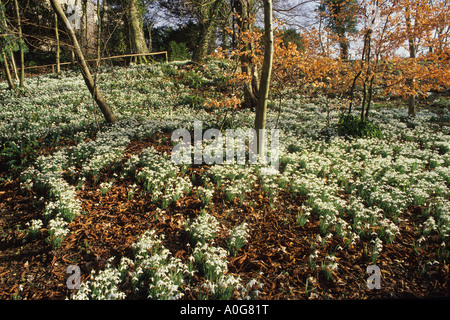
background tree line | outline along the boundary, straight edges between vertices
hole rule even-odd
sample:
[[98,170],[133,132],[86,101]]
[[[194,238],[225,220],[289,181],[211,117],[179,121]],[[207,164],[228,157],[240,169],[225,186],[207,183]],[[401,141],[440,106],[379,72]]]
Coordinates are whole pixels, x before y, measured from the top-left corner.
[[[236,30],[239,23],[235,13],[243,13],[241,8],[247,10],[244,15],[254,15],[262,9],[260,1],[233,0],[60,0],[59,2],[68,17],[75,12],[67,12],[67,8],[72,4],[78,8],[81,19],[79,28],[75,32],[86,58],[95,58],[100,50],[103,56],[108,56],[132,53],[144,53],[154,51],[170,51],[172,59],[192,59],[198,62],[213,51],[219,46],[223,48],[236,48],[236,36],[230,33],[229,30]],[[2,28],[6,28],[2,35],[2,40],[7,33],[10,38],[8,42],[15,58],[14,63],[18,60],[18,43],[21,43],[24,50],[26,66],[55,63],[58,42],[60,46],[60,61],[73,61],[75,57],[67,34],[61,21],[55,18],[55,14],[48,0],[2,0]],[[301,35],[292,27],[289,34],[290,40],[300,42]],[[19,41],[19,16],[23,38]],[[11,44],[11,38],[18,41]]]
[[[361,107],[361,119],[367,118],[376,89],[408,99],[410,116],[414,116],[416,97],[433,89],[445,89],[448,84],[448,61],[450,28],[448,0],[276,0],[272,2],[275,22],[275,42],[281,61],[275,60],[274,78],[272,84],[286,85],[288,80],[307,91],[315,86],[323,92],[348,99],[349,114],[357,103]],[[247,80],[242,82],[243,96],[242,105],[253,110],[257,106],[264,48],[263,0],[58,0],[66,17],[74,13],[67,11],[69,5],[75,5],[81,17],[79,29],[73,30],[84,58],[168,50],[171,60],[190,59],[197,64],[220,48],[227,58],[236,57],[240,64],[239,73]],[[51,0],[0,0],[0,20],[2,74],[13,89],[16,78],[22,88],[25,84],[23,66],[64,61],[76,61],[77,53],[70,35],[50,4]],[[134,62],[146,62],[147,58],[139,56]],[[292,66],[288,71],[286,65]]]

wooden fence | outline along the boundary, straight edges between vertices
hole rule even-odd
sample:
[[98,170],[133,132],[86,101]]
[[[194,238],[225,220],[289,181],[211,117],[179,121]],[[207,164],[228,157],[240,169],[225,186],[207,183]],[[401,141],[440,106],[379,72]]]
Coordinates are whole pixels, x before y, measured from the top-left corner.
[[[164,54],[166,62],[168,62],[168,55],[167,51],[163,51],[161,52],[157,52],[138,54],[132,54],[113,56],[109,57],[101,58],[101,60],[115,59],[119,58],[132,57],[143,56],[156,55],[160,55]],[[50,64],[46,65],[34,66],[29,66],[24,68],[25,70],[30,69],[47,68],[51,67],[52,69],[52,73],[56,72],[55,71],[55,67],[58,65],[56,64]],[[60,66],[74,64],[71,62],[62,62],[61,61]],[[86,62],[93,62],[97,61],[97,59],[87,59]],[[78,63],[78,60],[73,63]]]

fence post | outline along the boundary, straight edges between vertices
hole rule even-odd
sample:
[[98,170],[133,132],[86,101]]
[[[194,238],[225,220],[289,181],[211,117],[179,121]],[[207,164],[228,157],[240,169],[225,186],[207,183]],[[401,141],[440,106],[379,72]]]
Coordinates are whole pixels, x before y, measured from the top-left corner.
[[[143,54],[131,54],[108,57],[104,57],[100,59],[105,60],[109,60],[113,59],[130,57],[130,58],[134,57],[139,56],[153,55],[160,54],[160,55],[165,54],[166,63],[168,63],[168,52],[166,51],[163,51],[159,52]],[[46,65],[36,66],[30,66],[24,68],[26,69],[35,69],[52,67],[52,73],[55,73],[55,64],[50,64]],[[73,61],[75,62],[63,62],[59,64],[62,65],[71,65],[71,67],[74,67],[77,62],[78,61]],[[96,59],[87,59],[86,62],[96,61]],[[126,64],[126,59],[125,61],[125,66]]]

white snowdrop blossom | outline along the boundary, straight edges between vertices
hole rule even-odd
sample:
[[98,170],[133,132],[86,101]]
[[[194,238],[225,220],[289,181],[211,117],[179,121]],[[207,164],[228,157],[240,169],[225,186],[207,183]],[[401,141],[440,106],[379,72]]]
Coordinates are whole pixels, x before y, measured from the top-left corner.
[[186,231],[188,231],[193,244],[201,243],[203,244],[210,240],[214,239],[215,235],[219,230],[219,224],[218,219],[208,213],[204,212],[196,217],[192,223],[186,227]]
[[234,254],[248,242],[249,232],[248,224],[244,222],[244,223],[238,225],[228,232],[229,236],[228,245],[230,251]]

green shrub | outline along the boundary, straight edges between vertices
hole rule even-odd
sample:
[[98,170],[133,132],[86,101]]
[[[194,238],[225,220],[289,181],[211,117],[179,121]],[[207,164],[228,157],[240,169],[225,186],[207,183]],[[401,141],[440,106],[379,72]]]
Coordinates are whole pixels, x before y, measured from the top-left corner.
[[370,121],[366,119],[361,120],[359,117],[351,115],[343,115],[340,119],[336,127],[338,134],[344,136],[351,136],[356,138],[361,137],[370,137],[383,138],[380,129],[374,124]]
[[193,95],[188,95],[181,99],[180,104],[183,105],[188,105],[192,108],[201,108],[205,102],[206,101],[203,97],[198,95],[192,94]]
[[169,64],[162,64],[161,67],[162,72],[167,76],[171,77],[176,75],[177,73],[177,69],[173,66]]
[[193,70],[187,71],[189,72],[184,73],[183,77],[185,81],[191,88],[198,89],[202,88],[202,87],[206,82],[204,78],[203,78],[201,74]]
[[179,60],[185,60],[190,59],[190,56],[188,52],[187,53],[186,44],[184,43],[178,43],[172,40],[169,44],[169,48],[168,52],[170,60],[172,61]]

